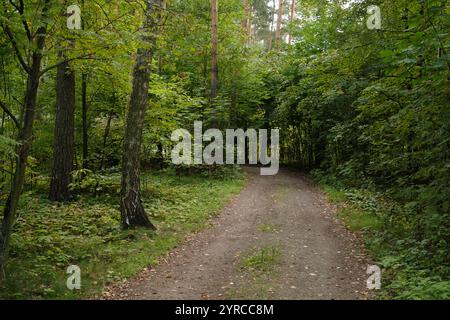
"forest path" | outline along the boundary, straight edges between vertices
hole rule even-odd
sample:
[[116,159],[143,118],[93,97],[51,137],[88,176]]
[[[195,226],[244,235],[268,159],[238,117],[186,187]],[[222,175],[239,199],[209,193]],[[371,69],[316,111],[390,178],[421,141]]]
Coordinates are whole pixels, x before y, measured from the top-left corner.
[[165,261],[114,291],[110,298],[117,299],[365,299],[369,297],[365,288],[367,263],[361,246],[355,235],[348,231],[335,216],[334,209],[326,200],[324,195],[302,174],[281,169],[277,176],[260,176],[258,168],[246,168],[250,179],[241,193],[235,197],[211,223],[211,227],[189,237],[185,243],[170,253]]

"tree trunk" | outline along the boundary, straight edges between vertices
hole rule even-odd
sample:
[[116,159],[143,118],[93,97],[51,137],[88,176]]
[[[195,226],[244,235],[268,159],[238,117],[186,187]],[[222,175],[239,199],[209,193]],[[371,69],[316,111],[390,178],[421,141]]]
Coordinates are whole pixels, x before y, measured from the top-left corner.
[[282,28],[282,24],[284,9],[284,0],[279,0],[279,5],[277,19],[276,35],[275,38],[276,42],[276,46],[279,46],[282,39],[282,34],[281,30]]
[[218,71],[219,73],[218,64],[218,0],[211,0],[211,34],[212,38],[211,45],[211,56],[212,60],[211,73],[211,99],[213,99],[217,96],[218,88]]
[[[82,168],[88,168],[88,156],[89,158],[88,149],[88,134],[87,111],[87,73],[83,70],[81,80],[81,96],[82,118]],[[86,26],[85,18],[81,21],[82,30],[85,30]],[[83,11],[85,7],[85,1],[83,0],[81,1],[82,7]]]
[[126,120],[125,137],[123,145],[122,175],[121,192],[121,202],[120,204],[122,224],[124,228],[139,226],[155,229],[148,217],[142,204],[140,193],[140,155],[144,122],[148,101],[149,80],[151,71],[151,64],[156,40],[154,35],[157,29],[156,12],[161,2],[157,0],[147,0],[144,24],[143,28],[145,29],[146,33],[143,39],[147,44],[147,47],[138,49],[133,74],[133,82],[131,95]]
[[[113,109],[109,114],[103,137],[103,141],[101,161],[100,166],[101,170],[103,170],[105,169],[106,149],[107,141],[109,136],[111,125],[112,119],[115,114],[113,110],[114,110],[114,106],[113,105]],[[115,97],[114,100],[115,102]]]
[[275,20],[276,4],[276,0],[273,0],[273,9],[271,13],[271,22],[269,35],[268,44],[268,50],[271,50],[273,46],[274,36],[274,28]]
[[[42,53],[45,44],[46,32],[46,24],[38,28],[36,32],[36,48],[31,55],[31,65],[28,72],[28,76],[24,102],[24,108],[23,125],[19,133],[19,139],[20,143],[16,151],[17,155],[16,160],[15,170],[12,183],[12,187],[4,207],[2,224],[0,232],[0,284],[5,277],[5,268],[8,255],[10,237],[13,224],[15,219],[20,196],[24,183],[27,161],[31,144],[33,123],[35,117],[37,96],[41,69]],[[42,14],[44,18],[48,8],[49,0],[47,0],[44,6]]]
[[158,159],[159,169],[162,170],[164,169],[164,151],[163,144],[160,142],[159,141],[157,145],[158,153]]
[[83,72],[82,77],[82,85],[81,89],[82,93],[82,102],[81,100],[82,108],[82,152],[83,162],[82,167],[87,169],[88,165],[88,159],[89,155],[88,150],[88,134],[87,111],[87,74]]
[[244,0],[244,6],[245,16],[243,21],[242,24],[245,34],[246,38],[246,43],[250,43],[251,42],[252,30],[252,19],[251,21],[252,13],[252,8],[250,2],[249,4],[249,0]]
[[[3,111],[2,116],[2,118],[0,130],[0,135],[3,135],[4,133],[4,128],[6,113],[7,112]],[[5,177],[6,171],[3,171],[2,169],[0,184],[0,192],[3,192],[3,184],[6,180],[7,178]],[[1,159],[0,163],[0,167],[3,168],[5,167],[6,159]]]
[[59,201],[64,202],[70,200],[71,194],[69,185],[71,182],[71,176],[73,168],[74,154],[74,129],[75,107],[75,75],[73,70],[67,61],[58,66],[56,80],[56,114],[54,134],[54,148],[52,177],[50,187],[49,199],[53,201]]
[[[296,0],[291,0],[291,2],[290,15],[289,20],[292,25],[292,21],[293,22],[295,17],[295,13],[296,7],[295,8],[296,2],[295,4]],[[288,39],[288,43],[291,44],[292,44],[292,36],[291,32],[289,32]]]

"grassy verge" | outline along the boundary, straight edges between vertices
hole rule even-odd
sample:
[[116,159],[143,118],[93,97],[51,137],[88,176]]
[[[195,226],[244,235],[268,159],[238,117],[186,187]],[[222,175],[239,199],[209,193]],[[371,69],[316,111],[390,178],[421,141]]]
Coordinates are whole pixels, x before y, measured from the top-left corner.
[[332,202],[338,205],[338,215],[351,230],[364,232],[367,237],[375,231],[380,229],[382,223],[380,218],[374,211],[362,208],[357,202],[349,200],[349,193],[339,188],[324,184],[322,186],[328,197]]
[[[383,194],[363,189],[348,188],[333,176],[325,176],[319,172],[312,175],[326,193],[329,199],[338,206],[338,215],[350,229],[360,233],[371,256],[377,265],[382,268],[382,288],[376,296],[380,299],[450,299],[450,283],[449,279],[450,267],[447,263],[439,258],[435,260],[427,258],[435,252],[437,257],[445,257],[446,253],[427,245],[426,240],[417,240],[411,228],[412,223],[404,206],[387,200]],[[441,235],[444,240],[446,235]]]
[[[155,232],[141,229],[123,231],[120,227],[117,195],[120,187],[120,177],[117,173],[102,176],[94,191],[80,196],[70,204],[60,204],[50,203],[46,198],[45,188],[25,193],[21,199],[20,216],[16,223],[12,237],[10,258],[7,268],[7,280],[0,289],[0,299],[75,299],[86,298],[99,293],[105,285],[134,276],[147,266],[157,264],[158,260],[182,241],[186,234],[199,230],[207,225],[208,219],[214,215],[228,202],[231,197],[242,189],[245,180],[244,173],[234,171],[220,177],[199,174],[194,176],[178,177],[173,172],[147,173],[142,176],[142,192],[144,204],[153,221],[159,229]],[[66,270],[69,265],[78,265],[81,269],[82,290],[69,291],[66,286]]]

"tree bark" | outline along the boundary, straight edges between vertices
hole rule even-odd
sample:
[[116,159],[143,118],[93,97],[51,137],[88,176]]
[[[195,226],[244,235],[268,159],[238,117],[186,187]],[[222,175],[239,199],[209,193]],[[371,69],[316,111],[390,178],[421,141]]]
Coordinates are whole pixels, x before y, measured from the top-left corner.
[[276,42],[276,46],[279,46],[281,42],[282,38],[282,34],[281,30],[282,28],[282,24],[284,9],[284,0],[279,0],[279,5],[277,19],[276,35],[275,38]]
[[246,38],[246,43],[250,43],[251,42],[252,32],[252,18],[251,20],[252,14],[252,8],[250,3],[249,0],[244,0],[244,8],[245,16],[243,21],[242,24],[245,34]]
[[[291,2],[290,15],[289,20],[291,24],[294,20],[295,16],[295,12],[296,8],[295,6],[296,4],[296,0],[291,0]],[[288,43],[291,44],[292,44],[292,34],[293,33],[289,32],[288,39]]]
[[[10,238],[12,227],[16,216],[19,199],[24,184],[27,161],[31,144],[33,124],[36,112],[36,105],[39,82],[41,74],[42,51],[44,47],[47,30],[46,24],[42,24],[36,32],[35,48],[31,55],[31,64],[27,71],[28,75],[27,83],[24,102],[24,108],[23,125],[19,133],[19,139],[20,143],[16,151],[17,155],[14,174],[12,183],[12,187],[4,207],[2,224],[0,232],[0,284],[5,277],[5,268],[8,255]],[[42,17],[45,18],[50,0],[46,0],[42,12]]]
[[75,107],[75,74],[68,61],[57,66],[56,87],[56,114],[54,134],[54,148],[52,177],[50,187],[49,199],[53,201],[59,201],[64,202],[70,200],[71,194],[69,185],[71,182],[71,174],[73,169],[74,153],[74,129]]
[[158,159],[159,169],[162,170],[164,169],[164,148],[162,143],[160,142],[157,143],[158,155]]
[[[108,116],[107,123],[104,131],[103,140],[101,160],[100,166],[101,170],[104,170],[105,169],[106,149],[107,141],[109,136],[111,125],[111,124],[113,117],[115,114],[113,110],[114,110],[115,103],[114,103],[113,107]],[[115,101],[115,97],[114,100]]]
[[211,99],[213,99],[217,96],[218,88],[218,74],[219,70],[218,65],[218,0],[211,0],[211,37],[212,35],[211,42],[211,63],[212,61],[211,70]]
[[[83,161],[82,166],[84,169],[88,167],[89,150],[88,149],[88,135],[87,110],[88,106],[87,105],[87,81],[88,79],[86,71],[83,70],[81,80],[81,96],[82,118],[82,159]],[[84,19],[82,19],[82,30],[85,30],[86,24]],[[84,10],[85,2],[84,0],[81,1],[82,6],[82,10]]]
[[146,33],[142,40],[148,44],[143,48],[138,49],[135,63],[133,71],[133,81],[132,90],[126,120],[125,137],[123,145],[122,175],[121,192],[121,201],[120,205],[122,226],[125,228],[140,226],[153,229],[155,228],[149,219],[142,204],[140,190],[140,155],[144,122],[148,101],[149,80],[151,71],[151,64],[156,41],[155,37],[155,33],[157,29],[157,19],[156,15],[157,9],[162,3],[158,0],[146,0],[146,9],[143,27]]
[[273,5],[273,9],[271,13],[271,22],[269,35],[268,44],[268,50],[271,50],[273,46],[274,36],[275,15],[276,9],[276,0],[272,0]]
[[87,111],[87,74],[83,72],[82,77],[82,84],[81,88],[82,94],[81,92],[82,98],[81,104],[82,106],[82,152],[83,162],[82,167],[87,169],[88,165],[88,157],[89,159],[88,144],[89,140],[88,134]]

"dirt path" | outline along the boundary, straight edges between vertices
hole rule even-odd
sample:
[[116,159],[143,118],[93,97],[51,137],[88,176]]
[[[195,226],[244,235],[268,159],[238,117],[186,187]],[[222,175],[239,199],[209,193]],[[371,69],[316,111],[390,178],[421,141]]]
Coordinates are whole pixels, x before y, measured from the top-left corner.
[[[345,228],[334,216],[334,210],[325,200],[323,195],[302,174],[281,170],[277,176],[260,176],[257,168],[248,168],[249,178],[248,186],[211,222],[211,228],[192,236],[181,246],[169,254],[166,261],[156,267],[143,273],[140,277],[115,290],[114,296],[129,299],[292,299],[366,299],[368,295],[365,289],[366,269],[367,265],[362,249],[354,235]],[[272,248],[277,257],[262,270],[253,268],[251,263],[246,265],[244,261],[264,248]]]

